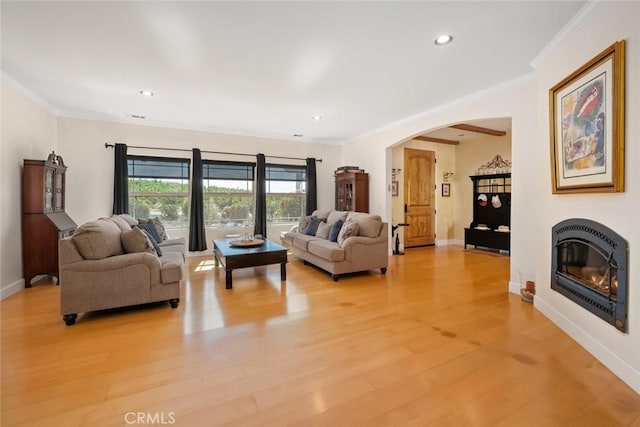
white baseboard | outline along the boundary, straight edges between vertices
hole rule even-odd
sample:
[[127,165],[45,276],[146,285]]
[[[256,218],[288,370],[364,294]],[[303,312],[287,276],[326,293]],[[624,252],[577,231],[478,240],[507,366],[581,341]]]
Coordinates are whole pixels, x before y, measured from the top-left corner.
[[0,289],[0,301],[1,301],[19,292],[24,289],[25,285],[24,279],[21,279],[7,286]]
[[512,293],[520,295],[521,284],[511,281],[509,283],[509,292]]
[[454,239],[450,239],[448,240],[436,240],[435,245],[438,246],[442,246],[457,245],[461,246],[465,245],[463,240]]
[[640,372],[612,352],[590,334],[542,299],[536,296],[534,300],[534,307],[542,313],[571,337],[608,368],[616,374],[619,378],[633,389],[636,393],[640,394]]

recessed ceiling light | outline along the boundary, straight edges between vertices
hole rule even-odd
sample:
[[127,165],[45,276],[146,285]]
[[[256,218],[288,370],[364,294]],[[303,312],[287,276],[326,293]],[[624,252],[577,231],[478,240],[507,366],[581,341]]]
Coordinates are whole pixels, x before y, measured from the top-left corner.
[[303,137],[303,134],[293,134],[294,137]]
[[146,119],[146,116],[137,114],[130,114],[131,118],[140,119]]
[[148,90],[143,90],[139,92],[141,95],[149,97],[154,96],[154,93]]
[[316,121],[318,121],[322,119],[322,116],[318,115],[314,115],[313,117],[312,115],[312,119]]
[[448,34],[442,34],[437,37],[434,42],[437,46],[449,44],[453,40],[453,36]]

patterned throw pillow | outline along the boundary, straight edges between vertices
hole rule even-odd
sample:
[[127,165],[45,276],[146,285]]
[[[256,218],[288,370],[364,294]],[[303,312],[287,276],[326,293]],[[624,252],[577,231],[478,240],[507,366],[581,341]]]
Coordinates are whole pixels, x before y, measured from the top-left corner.
[[344,221],[343,220],[339,220],[334,223],[333,224],[329,234],[328,240],[332,242],[337,242],[338,235],[341,230],[344,223]]
[[158,255],[148,235],[140,228],[135,227],[131,230],[122,232],[120,237],[121,239],[122,245],[127,253],[149,252]]
[[326,222],[326,218],[312,218],[309,223],[307,227],[304,231],[304,234],[312,236],[315,236],[316,233],[319,225],[322,222]]
[[148,231],[144,229],[142,229],[142,230],[148,238],[152,245],[157,255],[158,256],[162,256],[162,252],[161,249],[158,244]]
[[156,217],[152,219],[152,220],[159,235],[161,239],[161,241],[167,240],[168,238],[164,225],[158,217]]
[[337,241],[340,246],[344,246],[343,245],[346,239],[352,236],[356,236],[358,231],[358,225],[355,221],[347,220],[343,225],[337,237]]
[[156,243],[160,243],[162,240],[157,230],[153,221],[154,220],[149,220],[143,224],[139,224],[135,227],[141,228],[142,230],[146,230],[156,242]]
[[298,232],[303,234],[312,218],[312,216],[305,216],[303,215],[300,219],[298,225]]

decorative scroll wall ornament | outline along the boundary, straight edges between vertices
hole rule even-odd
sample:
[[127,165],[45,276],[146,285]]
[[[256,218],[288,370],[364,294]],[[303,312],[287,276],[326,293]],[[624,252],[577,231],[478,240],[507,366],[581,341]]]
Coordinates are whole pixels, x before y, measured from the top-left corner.
[[511,173],[511,162],[502,158],[498,153],[493,159],[480,167],[476,171],[476,175],[498,174],[501,173]]

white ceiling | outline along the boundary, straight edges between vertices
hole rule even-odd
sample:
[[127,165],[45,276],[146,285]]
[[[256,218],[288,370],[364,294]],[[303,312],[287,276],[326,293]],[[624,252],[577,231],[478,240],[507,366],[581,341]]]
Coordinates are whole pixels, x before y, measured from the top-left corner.
[[[162,125],[310,142],[339,143],[532,71],[530,63],[586,2],[582,1],[346,2],[55,2],[1,1],[2,70],[55,108],[61,115]],[[442,32],[454,34],[453,44],[437,48],[432,41]],[[156,95],[146,98],[138,92],[149,89]],[[131,119],[130,114],[143,115],[146,119]],[[315,114],[324,117],[319,122],[311,119]]]

